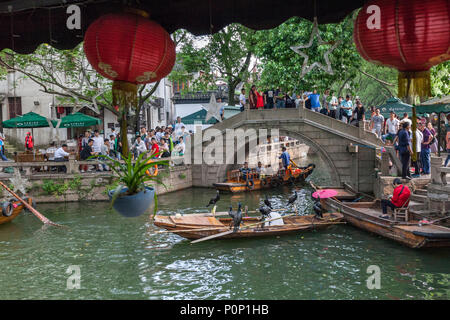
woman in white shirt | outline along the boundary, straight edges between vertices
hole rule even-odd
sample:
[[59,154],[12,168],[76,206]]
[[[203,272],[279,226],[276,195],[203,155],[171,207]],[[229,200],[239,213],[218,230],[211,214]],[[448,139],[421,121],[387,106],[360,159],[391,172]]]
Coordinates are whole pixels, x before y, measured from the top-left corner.
[[179,143],[176,145],[175,150],[176,151],[177,151],[180,156],[183,156],[185,152],[185,144],[182,137],[179,137]]

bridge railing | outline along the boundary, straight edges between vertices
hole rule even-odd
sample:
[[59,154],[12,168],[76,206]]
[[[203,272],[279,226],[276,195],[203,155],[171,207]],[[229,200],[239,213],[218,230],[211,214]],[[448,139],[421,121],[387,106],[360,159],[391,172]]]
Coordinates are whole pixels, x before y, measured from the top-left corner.
[[[40,174],[60,174],[63,172],[59,170],[53,171],[52,172],[51,168],[59,168],[66,167],[68,173],[72,174],[76,174],[80,173],[80,167],[85,165],[90,166],[96,165],[107,164],[107,162],[103,162],[99,160],[89,160],[81,161],[73,159],[69,159],[68,161],[47,161],[25,162],[0,161],[0,171],[4,171],[5,168],[14,168],[14,170],[24,170],[24,175],[29,177],[33,175]],[[173,156],[175,157],[162,158],[149,160],[149,164],[150,163],[163,160],[167,160],[169,162],[169,166],[181,165],[184,164],[184,157],[180,156]]]

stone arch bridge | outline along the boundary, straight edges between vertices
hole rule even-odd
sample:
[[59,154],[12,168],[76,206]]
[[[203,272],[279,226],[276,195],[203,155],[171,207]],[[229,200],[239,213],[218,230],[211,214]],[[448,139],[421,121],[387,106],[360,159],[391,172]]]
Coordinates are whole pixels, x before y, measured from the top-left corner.
[[[347,183],[357,190],[363,192],[372,192],[378,166],[376,151],[385,145],[373,133],[332,118],[303,108],[289,109],[247,110],[203,131],[203,136],[207,135],[209,130],[216,129],[222,132],[224,147],[226,140],[225,129],[267,129],[269,134],[271,129],[278,129],[280,136],[289,136],[299,140],[308,145],[321,157],[328,167],[334,185],[339,185]],[[193,186],[211,187],[214,182],[223,181],[226,177],[226,173],[230,166],[222,164],[195,164],[192,154]],[[398,168],[398,161],[395,156],[395,150],[391,147],[386,148],[394,163]],[[202,151],[211,143],[211,141],[202,142]],[[224,154],[223,159],[227,158]]]

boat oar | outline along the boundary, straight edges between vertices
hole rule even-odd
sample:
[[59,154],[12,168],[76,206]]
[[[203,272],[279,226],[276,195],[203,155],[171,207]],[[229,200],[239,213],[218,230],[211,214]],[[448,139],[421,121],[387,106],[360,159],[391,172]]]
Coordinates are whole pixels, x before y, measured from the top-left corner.
[[45,224],[47,224],[59,227],[65,227],[63,226],[55,223],[50,220],[44,216],[35,209],[28,203],[20,197],[2,182],[0,180],[0,185],[10,193],[18,200],[30,211],[36,216]]
[[[224,232],[209,236],[199,239],[190,242],[192,243],[196,243],[212,239],[224,236],[230,234],[234,232],[233,230],[229,230]],[[292,214],[291,214],[274,218],[267,220],[261,221],[256,223],[250,224],[239,229],[240,230],[244,230],[259,224],[284,218],[284,217],[296,215],[296,213]]]

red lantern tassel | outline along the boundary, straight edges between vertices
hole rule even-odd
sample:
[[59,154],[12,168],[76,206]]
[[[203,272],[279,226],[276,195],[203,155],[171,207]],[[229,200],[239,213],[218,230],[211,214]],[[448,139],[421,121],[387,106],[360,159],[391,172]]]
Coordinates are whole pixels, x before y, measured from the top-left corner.
[[124,81],[115,80],[112,87],[113,101],[113,105],[117,105],[121,108],[125,109],[132,107],[136,108],[138,100],[137,93],[137,86],[136,84]]
[[431,96],[431,88],[430,71],[412,72],[399,72],[398,77],[398,94],[399,98],[404,99],[411,100],[410,103],[414,103],[415,97],[420,97],[421,100],[425,99]]

